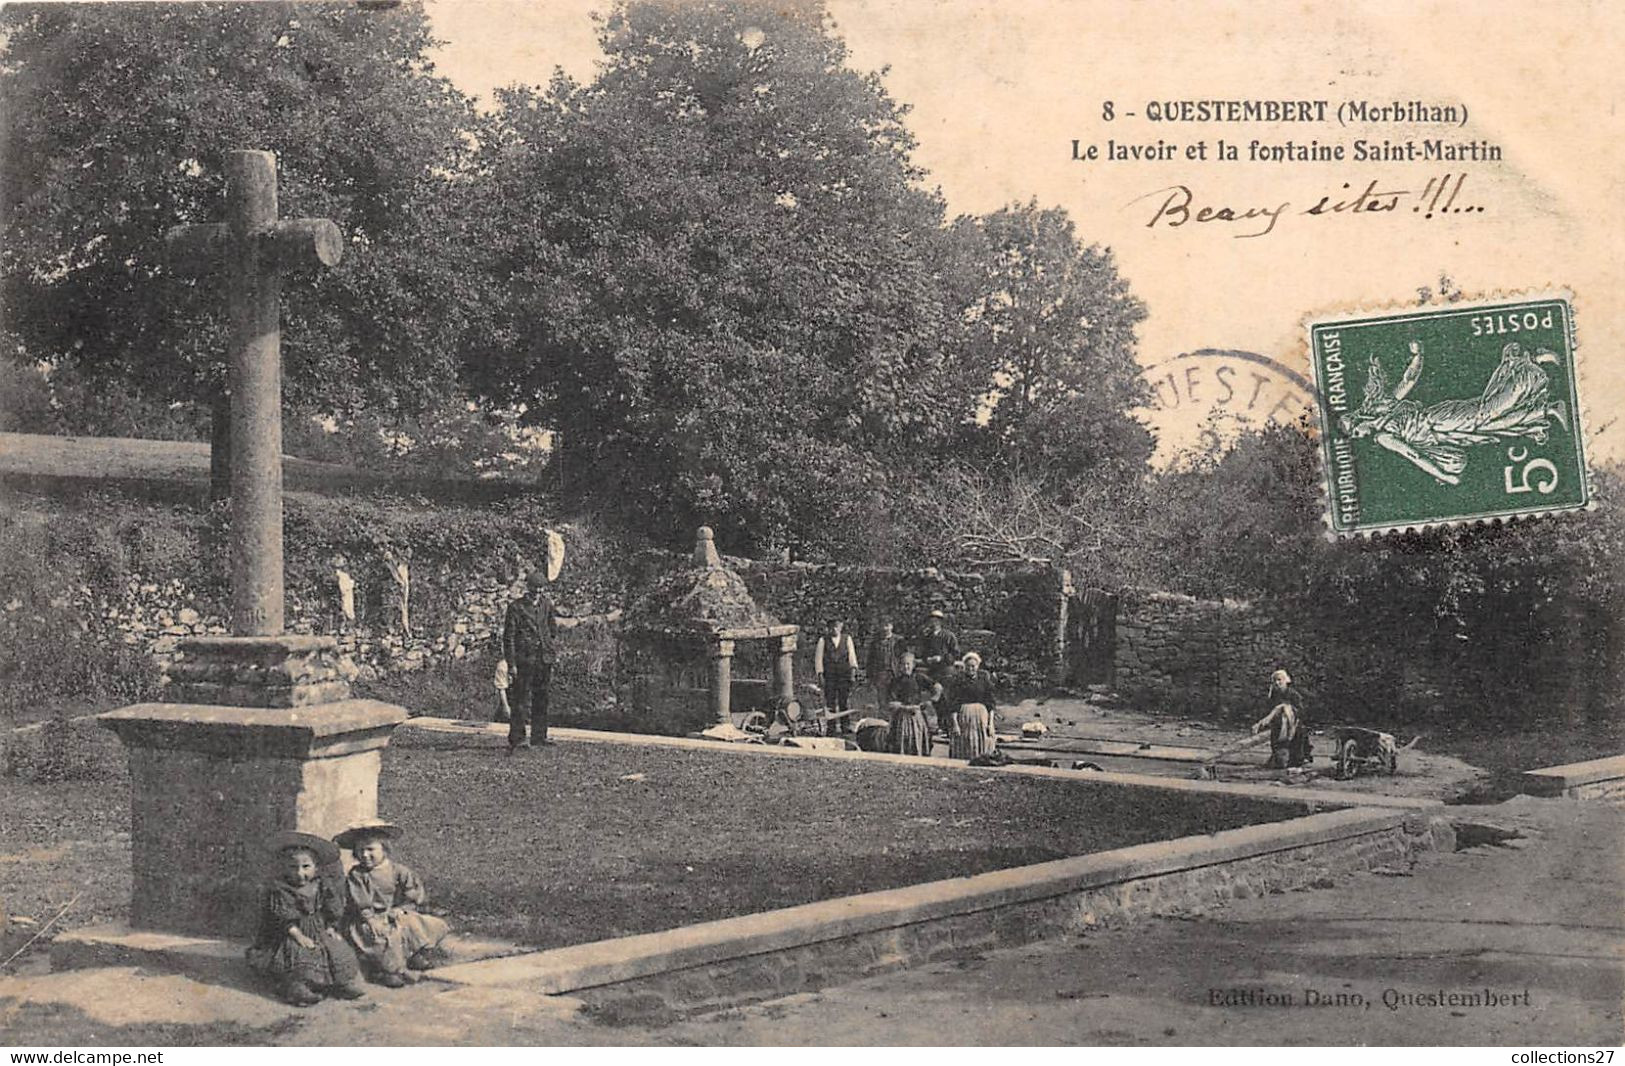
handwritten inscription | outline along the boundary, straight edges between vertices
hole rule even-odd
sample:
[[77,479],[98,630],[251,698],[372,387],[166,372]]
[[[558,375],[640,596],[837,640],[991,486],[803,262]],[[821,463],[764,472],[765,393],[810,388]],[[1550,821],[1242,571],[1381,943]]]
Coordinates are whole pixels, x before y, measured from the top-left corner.
[[1136,199],[1133,203],[1149,201],[1155,206],[1145,227],[1175,229],[1192,225],[1220,224],[1215,228],[1232,229],[1235,238],[1258,238],[1274,232],[1283,218],[1293,215],[1315,218],[1336,215],[1407,214],[1429,220],[1437,215],[1455,215],[1484,212],[1484,206],[1460,202],[1467,175],[1463,173],[1431,178],[1421,190],[1390,188],[1373,179],[1358,191],[1345,181],[1338,192],[1320,195],[1307,207],[1295,210],[1291,202],[1237,205],[1202,202],[1192,187],[1182,184],[1163,187]]

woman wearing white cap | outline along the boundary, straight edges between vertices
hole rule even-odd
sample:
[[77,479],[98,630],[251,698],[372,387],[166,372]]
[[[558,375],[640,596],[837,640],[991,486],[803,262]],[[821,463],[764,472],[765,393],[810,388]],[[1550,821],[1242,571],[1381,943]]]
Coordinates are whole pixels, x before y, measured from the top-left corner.
[[1304,713],[1304,702],[1285,669],[1277,669],[1273,674],[1268,700],[1271,709],[1267,715],[1253,725],[1254,734],[1270,731],[1271,756],[1267,765],[1274,770],[1301,766],[1310,761],[1309,733]]
[[975,652],[969,652],[962,659],[947,702],[952,711],[953,727],[949,730],[950,758],[969,760],[992,753],[995,745],[993,714],[996,709],[992,676],[981,671],[982,657]]

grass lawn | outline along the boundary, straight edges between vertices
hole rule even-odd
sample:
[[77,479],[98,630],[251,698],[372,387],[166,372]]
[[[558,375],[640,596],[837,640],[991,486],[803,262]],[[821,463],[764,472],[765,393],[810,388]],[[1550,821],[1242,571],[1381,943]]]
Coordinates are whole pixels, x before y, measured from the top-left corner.
[[[384,754],[380,813],[408,829],[396,853],[427,880],[435,910],[445,913],[455,929],[549,947],[644,932],[831,898],[1298,816],[1298,805],[1207,798],[989,773],[976,774],[843,760],[778,758],[607,744],[564,743],[510,759],[499,740],[400,730]],[[0,777],[0,898],[9,912],[44,923],[77,896],[61,925],[69,928],[124,918],[130,889],[128,783],[116,739],[90,734],[101,779],[42,783]],[[13,928],[7,955],[38,926]]]
[[459,929],[550,947],[657,930],[804,903],[1293,817],[1303,812],[1295,805],[1210,798],[990,773],[976,774],[852,761],[781,758],[601,744],[566,743],[510,759],[500,746],[471,738],[401,731],[385,757],[379,810],[409,830],[397,853],[426,878],[435,902]]
[[126,918],[132,880],[129,837],[128,780],[121,775],[115,780],[30,783],[0,776],[0,906],[11,915],[34,919],[35,925],[10,925],[0,933],[0,960],[8,958],[66,906],[71,905],[58,926],[83,926]]

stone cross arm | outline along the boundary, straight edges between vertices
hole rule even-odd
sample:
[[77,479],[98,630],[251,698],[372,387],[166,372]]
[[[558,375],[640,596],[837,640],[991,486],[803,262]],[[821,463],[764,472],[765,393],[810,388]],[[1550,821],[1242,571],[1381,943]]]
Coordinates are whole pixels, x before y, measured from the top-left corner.
[[[282,273],[288,273],[335,266],[341,261],[343,250],[342,236],[336,224],[327,219],[297,219],[274,221],[259,228],[251,237],[258,245],[257,249],[261,264]],[[169,266],[176,273],[192,276],[226,272],[235,251],[232,227],[225,223],[175,225],[166,232]]]
[[328,219],[279,219],[275,155],[264,151],[232,151],[225,155],[227,222],[174,226],[166,234],[170,264],[177,272],[195,275],[216,271],[269,277],[286,272],[337,265],[343,255],[343,241],[337,226]]

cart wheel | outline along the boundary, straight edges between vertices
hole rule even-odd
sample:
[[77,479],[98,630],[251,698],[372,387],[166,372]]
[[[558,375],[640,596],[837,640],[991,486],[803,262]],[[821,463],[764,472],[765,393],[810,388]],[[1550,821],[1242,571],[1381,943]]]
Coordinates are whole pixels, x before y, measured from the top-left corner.
[[1358,763],[1357,744],[1353,738],[1346,739],[1339,745],[1336,758],[1336,777],[1342,781],[1356,776]]

